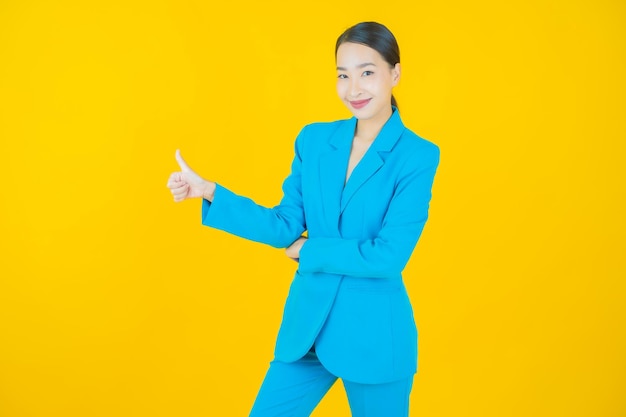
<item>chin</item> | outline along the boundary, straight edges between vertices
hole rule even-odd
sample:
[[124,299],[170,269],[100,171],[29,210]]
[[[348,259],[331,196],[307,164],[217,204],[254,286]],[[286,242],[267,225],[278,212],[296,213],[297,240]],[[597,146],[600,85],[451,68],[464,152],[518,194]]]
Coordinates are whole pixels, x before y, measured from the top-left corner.
[[365,109],[351,109],[353,114],[357,119],[364,120],[372,119],[377,114],[376,112],[369,109],[363,108]]
[[372,118],[373,114],[372,110],[367,108],[368,106],[364,108],[360,109],[356,109],[352,107],[352,105],[348,102],[344,103],[349,111],[358,119],[367,119]]

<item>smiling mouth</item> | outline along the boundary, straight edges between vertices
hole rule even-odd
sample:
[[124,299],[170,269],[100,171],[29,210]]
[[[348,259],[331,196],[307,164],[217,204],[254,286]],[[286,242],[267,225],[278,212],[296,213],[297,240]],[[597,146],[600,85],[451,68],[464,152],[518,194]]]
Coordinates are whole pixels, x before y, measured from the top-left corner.
[[370,99],[355,101],[350,101],[350,104],[355,108],[361,108],[363,107],[370,102],[371,98]]

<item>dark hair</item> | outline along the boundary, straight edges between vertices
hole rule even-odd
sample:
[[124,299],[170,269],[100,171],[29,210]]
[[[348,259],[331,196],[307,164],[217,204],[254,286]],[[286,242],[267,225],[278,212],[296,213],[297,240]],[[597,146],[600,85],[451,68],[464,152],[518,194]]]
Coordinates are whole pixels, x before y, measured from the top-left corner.
[[[376,50],[391,67],[400,62],[399,47],[395,38],[391,31],[382,24],[375,22],[361,22],[345,30],[339,37],[336,42],[335,57],[339,47],[342,43],[348,42],[362,44]],[[392,94],[391,101],[392,105],[397,107],[397,102]]]

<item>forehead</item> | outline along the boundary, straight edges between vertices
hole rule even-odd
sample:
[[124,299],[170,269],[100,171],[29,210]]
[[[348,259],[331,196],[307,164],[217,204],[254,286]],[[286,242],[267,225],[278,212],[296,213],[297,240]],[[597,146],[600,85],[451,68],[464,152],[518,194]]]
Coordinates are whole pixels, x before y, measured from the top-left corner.
[[371,62],[378,65],[383,61],[382,57],[377,51],[370,47],[365,45],[349,42],[345,42],[338,47],[336,61],[337,59],[337,66],[346,68],[353,67],[365,62]]

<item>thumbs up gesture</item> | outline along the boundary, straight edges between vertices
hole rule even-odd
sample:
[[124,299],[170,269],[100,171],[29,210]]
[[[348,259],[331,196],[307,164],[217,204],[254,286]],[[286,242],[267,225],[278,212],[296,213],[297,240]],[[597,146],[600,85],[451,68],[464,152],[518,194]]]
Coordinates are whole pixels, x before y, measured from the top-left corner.
[[212,201],[216,185],[214,182],[208,181],[202,178],[189,167],[180,154],[180,150],[176,150],[175,156],[181,171],[172,173],[168,179],[167,186],[170,190],[174,198],[174,202],[179,202],[189,198],[203,198]]

